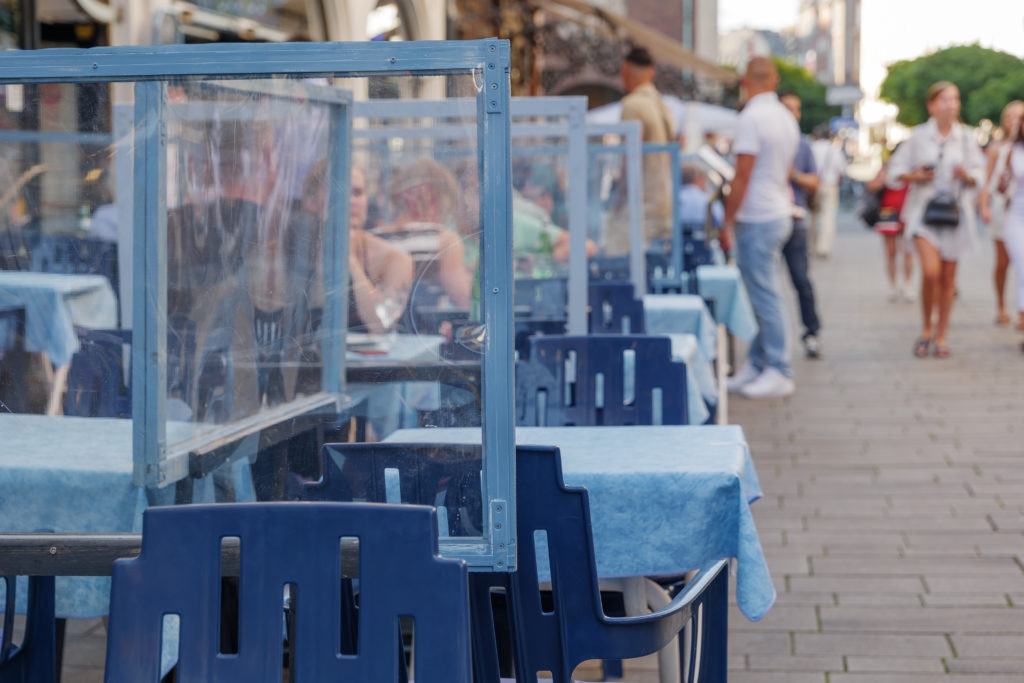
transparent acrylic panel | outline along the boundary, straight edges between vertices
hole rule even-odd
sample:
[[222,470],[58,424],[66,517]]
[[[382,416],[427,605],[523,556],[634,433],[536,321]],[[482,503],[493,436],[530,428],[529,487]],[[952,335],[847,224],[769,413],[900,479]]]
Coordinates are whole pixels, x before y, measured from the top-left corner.
[[[88,54],[42,50],[23,66],[18,55],[0,55],[0,171],[8,182],[0,195],[0,434],[0,488],[7,513],[5,531],[137,531],[148,504],[291,499],[323,480],[322,445],[331,442],[374,442],[403,427],[470,426],[481,430],[472,491],[477,510],[452,555],[486,568],[514,566],[514,519],[504,521],[497,545],[489,506],[497,499],[506,512],[513,507],[513,438],[511,406],[511,276],[508,180],[507,45],[497,41],[461,41],[455,44],[377,46],[287,45],[256,48],[177,46],[154,48],[161,58],[139,63],[137,50],[110,48]],[[43,236],[87,237],[96,229],[107,205],[119,286],[100,273],[33,272],[33,249]],[[454,132],[446,142],[388,133],[385,118],[354,121],[352,104],[374,95],[387,108],[442,97],[461,108],[448,122],[419,114],[405,124],[425,130],[445,124]],[[433,295],[474,313],[471,324],[457,330],[419,326],[413,315]],[[112,348],[83,380],[74,360],[97,350],[84,334],[101,331]],[[67,404],[74,387],[102,395],[115,408]],[[19,281],[59,275],[63,282],[27,298]],[[65,284],[86,276],[100,297]],[[482,397],[485,371],[496,400],[488,404]],[[322,66],[309,75],[293,73],[299,63]],[[2,78],[46,80],[42,83],[4,83]]]
[[514,99],[512,126],[513,246],[515,288],[514,310],[515,316],[516,349],[519,359],[529,357],[529,338],[537,334],[565,334],[568,325],[570,221],[569,117],[564,114],[536,115],[516,115]]
[[121,289],[119,270],[118,186],[114,176],[114,140],[111,134],[109,86],[101,84],[50,83],[0,86],[0,177],[3,181],[0,217],[0,412],[67,414],[85,416],[129,417],[130,413],[123,402],[99,406],[94,397],[64,391],[66,371],[82,343],[96,344],[109,351],[102,377],[122,400],[127,390],[127,356],[117,335]]
[[596,247],[588,256],[588,278],[592,281],[632,281],[637,293],[645,291],[643,280],[643,230],[644,220],[642,195],[644,182],[642,174],[638,129],[633,125],[618,124],[602,126],[588,126],[587,164],[588,182],[587,235]]

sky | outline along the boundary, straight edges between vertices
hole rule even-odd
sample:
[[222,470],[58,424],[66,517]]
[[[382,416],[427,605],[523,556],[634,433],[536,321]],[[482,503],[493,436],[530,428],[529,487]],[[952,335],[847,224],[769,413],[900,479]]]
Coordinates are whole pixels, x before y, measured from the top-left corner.
[[[948,46],[975,43],[1024,57],[1024,0],[968,0],[964,2],[944,2],[940,0],[861,0],[861,86],[870,101],[886,74],[886,65],[902,59],[912,59]],[[719,0],[719,31],[724,32],[743,27],[777,30],[795,25],[799,12],[800,0]],[[938,7],[950,9],[938,12]]]

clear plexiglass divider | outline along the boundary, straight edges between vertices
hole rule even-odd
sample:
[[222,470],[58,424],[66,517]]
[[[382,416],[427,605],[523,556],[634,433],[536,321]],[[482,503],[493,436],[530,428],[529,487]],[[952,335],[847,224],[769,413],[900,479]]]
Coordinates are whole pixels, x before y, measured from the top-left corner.
[[585,129],[588,142],[584,168],[571,169],[572,173],[586,174],[588,184],[587,236],[596,246],[596,252],[586,261],[586,276],[589,280],[628,281],[633,284],[635,296],[640,298],[646,291],[645,250],[643,190],[644,186],[641,127],[639,121],[626,121],[621,123],[587,124]]
[[[0,170],[10,179],[2,237],[33,235],[28,248],[4,249],[0,285],[0,341],[27,355],[46,352],[54,367],[67,367],[65,395],[98,396],[41,416],[0,411],[0,429],[18,445],[0,448],[0,480],[7,466],[59,467],[68,458],[60,478],[73,490],[78,477],[109,476],[109,486],[133,486],[149,503],[298,498],[323,476],[323,441],[384,439],[394,429],[422,425],[483,425],[476,475],[468,479],[479,514],[455,539],[443,533],[442,551],[483,569],[515,568],[512,268],[509,49],[505,40],[455,42],[174,46],[40,51],[0,54]],[[33,267],[30,252],[39,235],[105,240],[119,258],[120,284]],[[445,355],[445,329],[426,331],[408,324],[422,273],[429,273],[445,297],[477,312],[473,342],[462,359]],[[392,112],[432,100],[456,108],[445,124],[450,135],[425,145],[380,134]],[[136,529],[139,519],[120,519],[111,517],[61,523],[23,517],[11,531],[109,532]],[[117,365],[119,413],[103,409],[111,387],[82,380],[84,371],[112,378]],[[436,159],[459,160],[459,175],[434,173]],[[411,117],[410,128],[433,129],[439,120],[422,112]],[[353,111],[369,100],[381,115],[356,121]],[[462,232],[450,209],[461,206]],[[7,335],[7,318],[20,325]],[[476,202],[462,201],[471,186]]]
[[[584,270],[586,255],[586,175],[568,169],[584,167],[586,155],[584,129],[586,97],[524,97],[511,100],[511,125],[513,265],[516,282],[515,310],[518,322],[561,323],[557,330],[578,334],[586,333],[586,281]],[[471,166],[474,160],[459,121],[466,115],[468,103],[452,100],[392,103],[364,101],[354,103],[354,145],[356,165],[380,170],[364,174],[369,193],[387,196],[396,181],[391,170],[413,164],[432,168],[435,177],[455,180],[461,192],[450,221],[464,239],[464,260],[471,265],[477,258],[477,245],[471,237],[478,229],[476,223],[479,199]],[[422,269],[417,268],[414,305],[410,307],[408,324],[429,332],[470,324],[468,338],[473,339],[472,325],[479,312],[465,307],[423,276]],[[389,232],[389,206],[376,213],[374,231]],[[542,300],[539,315],[534,317],[529,302],[539,294],[558,293]],[[569,266],[576,258],[581,262],[575,270]]]

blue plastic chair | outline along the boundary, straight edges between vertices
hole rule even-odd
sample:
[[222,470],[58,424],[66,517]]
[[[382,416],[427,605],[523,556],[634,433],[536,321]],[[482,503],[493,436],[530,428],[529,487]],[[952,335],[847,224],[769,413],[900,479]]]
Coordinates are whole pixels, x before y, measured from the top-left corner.
[[319,481],[294,480],[287,496],[291,500],[314,501],[342,501],[365,500],[373,502],[429,505],[437,507],[441,534],[447,536],[476,536],[482,534],[481,446],[475,445],[366,443],[328,443],[322,447],[322,474]]
[[[69,416],[130,418],[132,414],[131,385],[126,379],[131,372],[123,367],[127,358],[130,362],[130,353],[126,353],[132,342],[132,330],[100,330],[77,328],[80,350],[73,355],[67,378],[67,390],[64,401],[64,414]],[[181,318],[174,318],[170,322],[167,338],[167,359],[166,368],[168,395],[188,405],[192,394],[191,383],[196,346],[194,322]]]
[[553,335],[564,334],[567,322],[568,283],[566,278],[533,279],[529,278],[515,279],[514,303],[515,307],[515,349],[521,359],[528,358],[530,351],[530,338],[537,335]]
[[623,335],[602,335],[574,336],[534,336],[528,364],[541,366],[542,370],[517,367],[517,398],[527,407],[517,418],[523,426],[680,425],[688,423],[685,364],[672,359],[670,340],[666,337]]
[[566,278],[551,278],[543,279],[519,278],[514,281],[514,304],[517,310],[522,312],[524,318],[535,320],[567,321],[568,282]]
[[589,333],[594,334],[644,334],[644,313],[643,302],[634,298],[634,286],[628,282],[608,282],[598,281],[589,283],[588,301],[589,309]]
[[43,234],[32,248],[31,254],[32,270],[42,272],[72,274],[100,274],[107,278],[116,295],[119,291],[119,281],[117,244],[93,238],[70,235],[47,235]]
[[[105,680],[114,683],[160,680],[163,615],[179,614],[178,679],[183,681],[268,683],[282,679],[283,639],[282,625],[283,587],[292,585],[291,672],[296,683],[331,681],[397,681],[399,676],[399,618],[413,617],[416,648],[416,680],[428,683],[469,682],[471,665],[467,579],[465,563],[438,557],[435,510],[419,506],[388,506],[352,503],[250,503],[150,508],[144,512],[142,552],[137,558],[114,562]],[[222,538],[239,538],[238,654],[222,654],[220,641],[222,566]],[[343,654],[343,618],[341,538],[358,537],[359,573],[358,645],[356,654]]]
[[[571,683],[573,670],[582,662],[597,659],[626,659],[647,655],[664,647],[690,623],[696,636],[690,638],[683,671],[686,682],[720,682],[726,680],[728,585],[727,560],[718,560],[703,568],[664,608],[649,614],[625,617],[606,617],[602,606],[593,549],[587,490],[564,486],[557,447],[518,447],[517,452],[517,498],[529,504],[517,504],[518,570],[510,574],[471,574],[476,607],[474,611],[476,645],[484,649],[475,653],[479,680],[495,679],[496,651],[487,647],[493,627],[479,597],[496,589],[506,591],[513,638],[517,681],[536,683],[538,671],[551,671],[554,683]],[[543,600],[537,569],[537,532],[544,532],[551,582],[551,600]]]
[[69,416],[90,417],[110,417],[131,418],[131,399],[130,386],[125,382],[126,374],[124,368],[125,357],[124,348],[131,345],[131,330],[102,330],[78,329],[80,349],[73,355],[67,378],[67,389],[64,400],[64,414]]
[[15,605],[17,577],[4,576],[5,597],[2,638],[0,638],[0,683],[49,683],[56,680],[56,632],[55,609],[55,582],[53,576],[33,576],[28,578],[28,601],[25,631],[21,645],[13,644]]

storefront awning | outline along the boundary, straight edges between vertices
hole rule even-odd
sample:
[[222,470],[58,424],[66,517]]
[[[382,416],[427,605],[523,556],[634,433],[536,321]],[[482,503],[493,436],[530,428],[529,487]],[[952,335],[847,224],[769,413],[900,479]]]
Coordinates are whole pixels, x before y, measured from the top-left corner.
[[534,5],[559,18],[570,21],[579,21],[579,17],[575,17],[563,10],[567,8],[585,17],[595,17],[603,21],[612,29],[626,33],[632,42],[647,48],[655,60],[660,63],[691,71],[696,74],[710,78],[728,85],[735,83],[738,77],[736,73],[704,59],[687,49],[679,42],[643,24],[613,12],[609,12],[593,5],[585,0],[533,0]]

